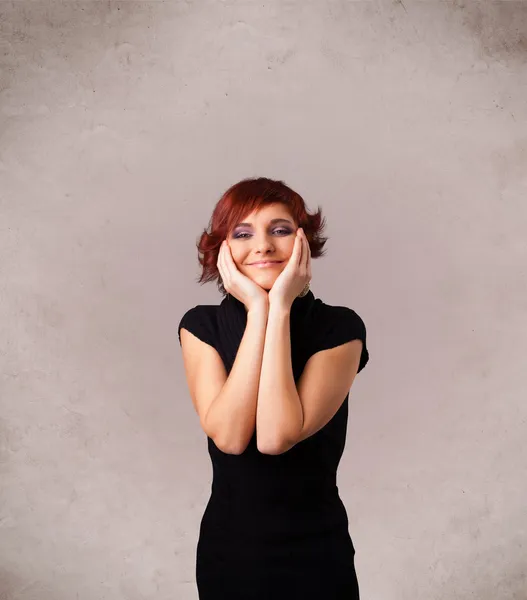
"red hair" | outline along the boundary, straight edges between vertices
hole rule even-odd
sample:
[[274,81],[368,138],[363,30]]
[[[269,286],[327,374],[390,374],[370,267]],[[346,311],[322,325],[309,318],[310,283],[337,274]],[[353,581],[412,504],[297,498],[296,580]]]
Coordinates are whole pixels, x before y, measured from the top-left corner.
[[245,179],[230,187],[223,195],[215,206],[207,229],[203,231],[197,244],[199,261],[202,268],[202,272],[198,279],[198,283],[204,283],[216,280],[219,291],[225,295],[225,291],[217,265],[218,254],[222,242],[234,228],[244,217],[266,205],[277,203],[284,204],[290,212],[298,227],[302,227],[309,243],[312,258],[317,258],[325,254],[323,248],[328,238],[321,236],[325,226],[325,220],[322,216],[320,206],[315,214],[308,214],[303,198],[281,181],[261,177]]

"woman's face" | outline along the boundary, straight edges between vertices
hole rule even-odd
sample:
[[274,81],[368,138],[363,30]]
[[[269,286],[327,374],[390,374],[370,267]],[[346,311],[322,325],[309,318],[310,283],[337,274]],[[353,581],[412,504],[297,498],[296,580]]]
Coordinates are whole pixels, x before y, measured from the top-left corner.
[[[262,207],[259,211],[249,214],[236,226],[228,237],[228,241],[235,264],[242,273],[266,290],[270,290],[275,280],[286,266],[293,250],[296,233],[298,227],[286,206],[279,203]],[[263,261],[273,261],[273,263],[260,265],[254,264]]]

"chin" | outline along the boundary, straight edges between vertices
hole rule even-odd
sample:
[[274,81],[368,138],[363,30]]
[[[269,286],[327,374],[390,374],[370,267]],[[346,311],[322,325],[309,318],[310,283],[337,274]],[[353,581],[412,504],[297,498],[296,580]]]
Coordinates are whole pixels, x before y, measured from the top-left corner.
[[271,289],[274,283],[274,279],[273,281],[265,280],[267,281],[260,281],[253,279],[251,280],[265,290],[268,291]]

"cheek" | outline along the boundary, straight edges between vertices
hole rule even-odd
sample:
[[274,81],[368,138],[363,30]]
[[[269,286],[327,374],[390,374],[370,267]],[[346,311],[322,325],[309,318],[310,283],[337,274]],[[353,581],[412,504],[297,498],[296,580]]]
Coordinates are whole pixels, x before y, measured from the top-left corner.
[[288,238],[288,242],[284,249],[284,255],[289,259],[291,256],[293,252],[294,246],[294,238],[290,238],[289,240]]
[[243,262],[243,258],[241,255],[240,250],[235,247],[231,246],[230,248],[232,257],[234,262],[238,268],[239,268],[242,262]]

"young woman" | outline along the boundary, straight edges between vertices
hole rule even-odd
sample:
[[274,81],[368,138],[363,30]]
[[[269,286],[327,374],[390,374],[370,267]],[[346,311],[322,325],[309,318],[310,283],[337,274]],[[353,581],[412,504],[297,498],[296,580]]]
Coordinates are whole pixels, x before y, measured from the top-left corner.
[[198,245],[202,273],[199,282],[216,280],[224,297],[220,305],[197,305],[184,314],[178,329],[190,395],[208,441],[213,470],[211,494],[202,519],[197,549],[196,576],[200,600],[356,600],[360,596],[354,564],[355,549],[348,531],[347,513],[339,496],[336,476],[346,437],[349,391],[356,375],[368,362],[365,325],[360,316],[348,307],[327,305],[310,291],[311,259],[321,256],[326,239],[321,236],[324,224],[320,211],[309,215],[302,198],[282,182],[261,178],[241,181],[226,191],[214,209],[208,231],[204,231]]

